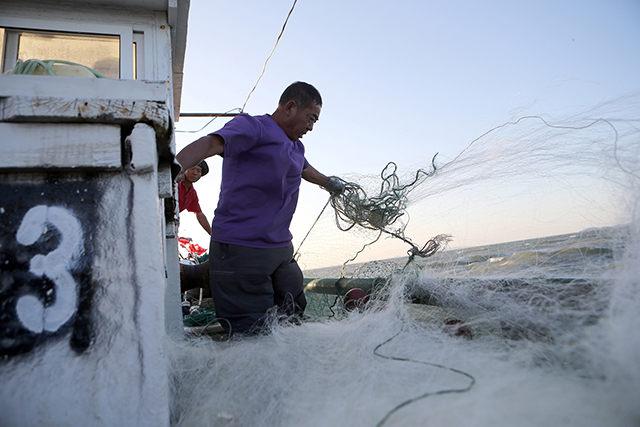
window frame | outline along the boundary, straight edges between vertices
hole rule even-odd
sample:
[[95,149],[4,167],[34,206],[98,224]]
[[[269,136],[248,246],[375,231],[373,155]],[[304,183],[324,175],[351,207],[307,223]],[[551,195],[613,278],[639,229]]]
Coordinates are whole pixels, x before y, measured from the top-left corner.
[[[133,45],[134,39],[132,26],[95,24],[90,22],[62,21],[55,21],[6,17],[0,17],[0,27],[5,27],[5,45],[3,63],[4,70],[8,70],[15,65],[18,53],[18,35],[20,31],[46,31],[82,35],[102,35],[119,36],[120,44],[119,48],[120,60],[120,80],[133,80]],[[138,80],[144,75],[144,67],[140,70],[140,61],[138,61]],[[139,43],[140,39],[135,41]],[[140,50],[140,44],[137,49]]]
[[145,38],[145,33],[142,31],[137,31],[134,29],[132,36],[132,43],[136,45],[136,49],[134,53],[132,44],[132,58],[135,52],[136,57],[135,62],[135,74],[132,78],[136,80],[144,80],[145,76],[145,46],[144,42]]

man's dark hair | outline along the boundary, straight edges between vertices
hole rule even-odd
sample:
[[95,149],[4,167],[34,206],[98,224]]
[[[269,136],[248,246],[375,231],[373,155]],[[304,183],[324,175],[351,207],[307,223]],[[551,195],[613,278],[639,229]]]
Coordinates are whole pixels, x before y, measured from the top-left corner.
[[282,105],[286,104],[288,101],[293,100],[302,108],[308,107],[312,102],[317,105],[322,106],[322,99],[318,89],[307,83],[298,81],[293,83],[286,88],[280,97],[279,104]]

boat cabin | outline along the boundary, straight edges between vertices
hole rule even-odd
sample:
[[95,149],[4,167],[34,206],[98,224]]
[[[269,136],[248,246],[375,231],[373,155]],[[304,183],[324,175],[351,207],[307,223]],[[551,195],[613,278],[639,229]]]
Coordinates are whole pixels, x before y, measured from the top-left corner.
[[182,334],[177,247],[177,195],[172,180],[176,173],[174,125],[179,113],[189,0],[115,0],[53,1],[3,0],[0,4],[0,286],[0,412],[3,425],[169,425],[169,379],[165,345],[167,335]]

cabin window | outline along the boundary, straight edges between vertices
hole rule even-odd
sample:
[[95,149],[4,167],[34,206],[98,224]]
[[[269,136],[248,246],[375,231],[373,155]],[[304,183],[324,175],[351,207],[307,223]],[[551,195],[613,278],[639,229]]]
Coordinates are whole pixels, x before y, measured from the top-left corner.
[[[14,66],[17,60],[35,59],[68,61],[81,64],[97,71],[105,77],[116,79],[121,78],[120,35],[104,35],[27,30],[8,28],[0,28],[1,68],[2,72],[7,72]],[[136,52],[140,50],[139,46],[132,46],[133,54],[133,76],[140,75]]]

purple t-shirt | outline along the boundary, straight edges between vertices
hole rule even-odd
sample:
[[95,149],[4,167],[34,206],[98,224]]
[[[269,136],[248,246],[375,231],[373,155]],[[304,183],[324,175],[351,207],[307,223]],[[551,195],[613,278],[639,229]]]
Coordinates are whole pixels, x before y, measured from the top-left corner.
[[221,190],[212,225],[212,237],[214,241],[258,248],[286,247],[290,244],[292,237],[289,228],[297,203],[302,170],[308,165],[304,156],[304,145],[298,140],[292,142],[270,115],[252,116],[242,114],[229,121],[221,130],[212,133],[221,137],[224,141]]

